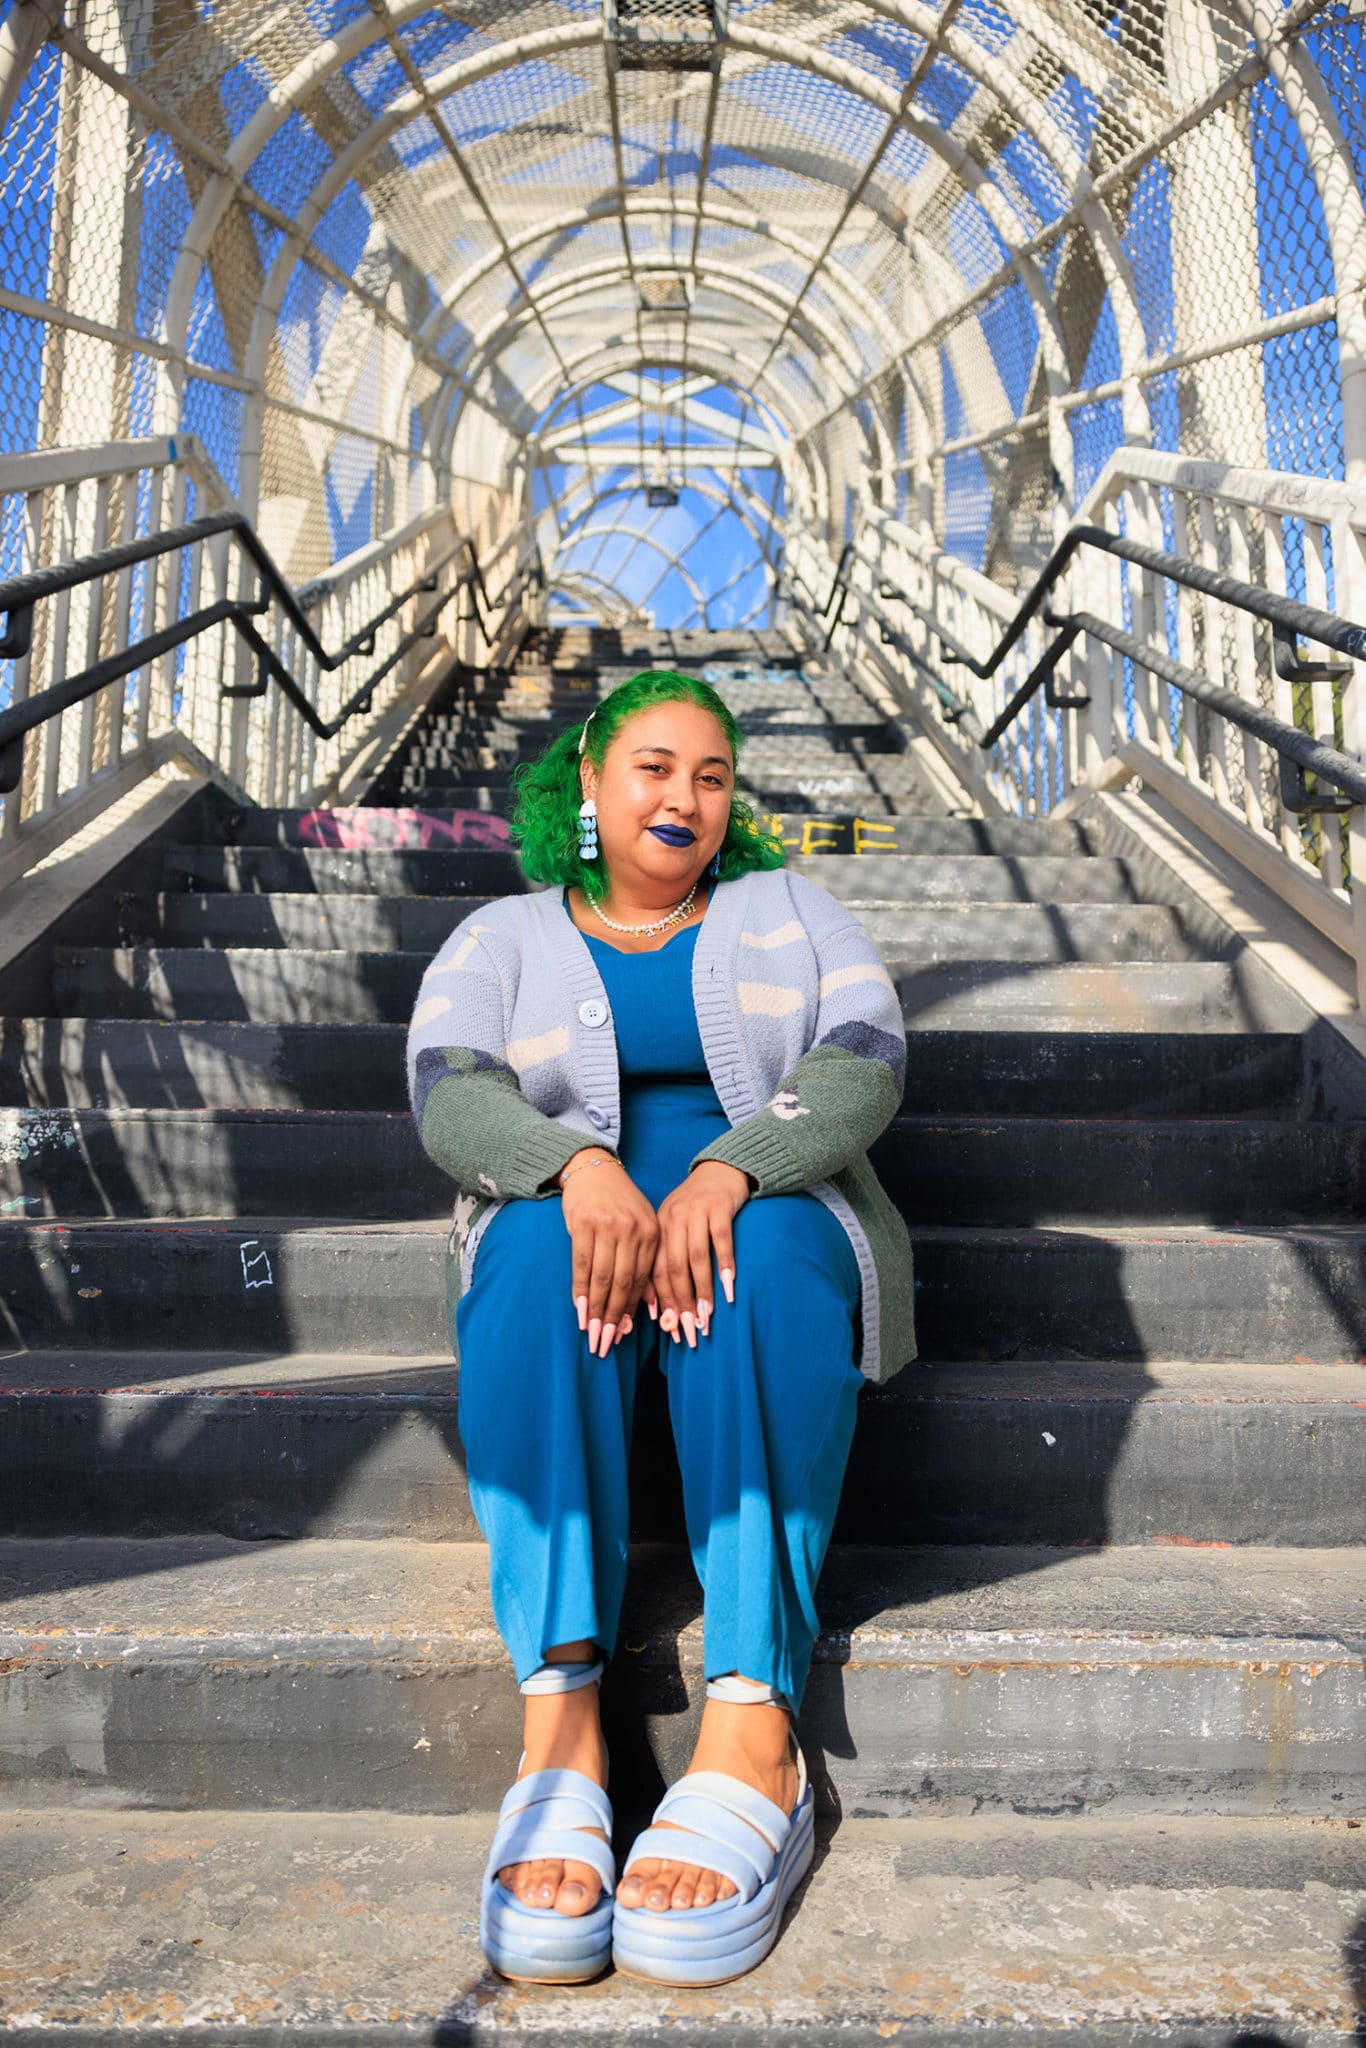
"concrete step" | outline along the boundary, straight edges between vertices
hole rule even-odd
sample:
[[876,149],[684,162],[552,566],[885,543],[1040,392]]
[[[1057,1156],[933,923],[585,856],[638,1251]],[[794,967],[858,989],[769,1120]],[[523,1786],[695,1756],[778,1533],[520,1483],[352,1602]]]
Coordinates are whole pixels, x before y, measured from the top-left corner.
[[[0,1018],[0,1103],[13,1107],[402,1109],[407,1107],[403,1025],[269,1024],[234,1021],[194,1024],[94,1018]],[[947,1032],[911,1030],[903,1110],[908,1114],[1281,1117],[1322,1115],[1323,1078],[1303,1036],[1294,1032],[1037,1032],[1005,1028]],[[253,917],[257,898],[205,899]],[[326,898],[285,898],[307,915]]]
[[247,809],[230,814],[225,823],[224,838],[233,845],[335,848],[362,851],[444,850],[493,851],[510,845],[502,824],[483,815],[483,806],[462,802],[445,806],[361,806],[324,809]]
[[[1359,1550],[974,1548],[832,1549],[818,1592],[822,1622],[801,1724],[825,1808],[880,1817],[993,1810],[1183,1813],[1198,1798],[1202,1814],[1355,1815],[1365,1794],[1366,1557]],[[198,1538],[4,1540],[0,1545],[0,1766],[7,1802],[492,1813],[517,1767],[521,1707],[488,1606],[483,1546],[405,1541],[254,1543]],[[619,1648],[604,1689],[604,1719],[621,1806],[644,1809],[689,1755],[700,1707],[702,1634],[698,1588],[686,1551],[653,1546],[635,1553]]]
[[[1243,1545],[1366,1546],[1366,1495],[1359,1482],[1366,1445],[1366,1366],[1059,1363],[1028,1364],[936,1363],[909,1367],[886,1387],[864,1396],[834,1541],[841,1544]],[[456,1422],[459,1371],[449,1358],[52,1351],[13,1355],[0,1368],[0,1534],[29,1536],[214,1534],[245,1540],[301,1538],[476,1540]],[[640,1541],[683,1541],[682,1503],[661,1377],[650,1371],[640,1385],[632,1477],[633,1534]]]
[[903,2035],[930,2048],[963,2048],[999,2037],[1066,2048],[1167,2039],[1176,2014],[1185,2043],[1293,2040],[1307,2048],[1338,2048],[1352,2033],[1362,1949],[1360,1836],[1344,1822],[1188,1818],[844,1820],[819,1830],[815,1865],[771,1957],[754,1974],[719,1991],[667,1992],[618,1974],[589,1989],[534,1989],[495,1978],[477,1948],[477,1901],[490,1830],[483,1816],[22,1811],[0,1820],[0,1928],[14,2041],[23,2048],[55,2038],[76,2048],[182,2040],[359,2048],[439,2042],[519,2048],[593,2040],[646,2047],[702,2037],[744,2048],[786,2048],[795,2041],[863,2048]]
[[[1333,1362],[1366,1358],[1366,1229],[1328,1226],[1238,1230],[1149,1226],[1001,1229],[916,1227],[920,1354],[952,1360],[1100,1358]],[[206,1330],[225,1348],[431,1357],[445,1351],[445,1222],[342,1224],[244,1217],[220,1222],[97,1221],[0,1224],[0,1327],[14,1349],[201,1349]]]
[[[974,913],[919,912],[919,941],[927,949],[961,956],[919,962],[905,956],[903,940],[885,956],[907,1020],[936,1028],[1194,1030],[1205,1027],[1292,1028],[1299,1019],[1290,993],[1247,988],[1232,965],[1188,960],[1114,962],[1030,961],[1027,950],[1061,942],[1048,919],[981,932],[982,945],[1017,954],[993,959],[973,950]],[[359,952],[303,949],[101,948],[57,947],[53,955],[53,999],[68,1016],[368,1024],[407,1022],[432,952]],[[1081,909],[1075,914],[1093,928],[1117,913]],[[1067,926],[1079,947],[1089,935],[1086,927]],[[1020,918],[1022,910],[1002,908],[995,919]],[[1104,931],[1095,934],[1095,950],[1104,945]]]
[[168,847],[161,870],[167,890],[291,893],[333,892],[487,897],[524,891],[528,885],[512,850],[366,850],[242,845]]
[[[487,905],[488,898],[462,898],[457,905],[442,897],[244,896],[171,894],[158,900],[127,898],[120,903],[120,941],[125,945],[149,943],[169,949],[285,949],[315,951],[435,953],[462,919]],[[970,960],[1188,960],[1195,952],[1179,913],[1163,906],[1128,903],[1046,904],[1007,902],[903,906],[860,901],[851,905],[885,954],[919,962]]]
[[[153,899],[141,894],[119,896],[119,937],[125,944],[161,939],[172,946],[199,943],[216,946],[308,945],[363,951],[438,948],[460,916],[470,914],[491,899],[465,897],[453,915],[448,897],[351,895],[237,894],[174,891]],[[913,912],[925,904],[1030,906],[1045,914],[1056,905],[1115,905],[1152,914],[1159,907],[1138,903],[1136,885],[1124,861],[1105,859],[1073,862],[1052,858],[980,857],[952,865],[929,856],[896,856],[886,862],[830,855],[831,889],[860,908],[881,908],[878,934],[894,942],[898,926],[890,912]],[[1163,909],[1160,929],[1180,934],[1179,921]],[[821,881],[819,856],[802,864]],[[880,896],[879,883],[896,894]]]
[[[881,1135],[871,1154],[880,1180],[909,1223],[1023,1225],[1091,1221],[1273,1225],[1354,1220],[1366,1180],[1366,1123],[1295,1120],[943,1118],[900,1117]],[[0,1110],[0,1210],[28,1217],[296,1215],[379,1221],[442,1215],[453,1200],[452,1183],[423,1153],[412,1118],[401,1111],[249,1110]]]
[[[752,793],[768,830],[768,812],[781,814],[781,830],[792,835],[796,829],[794,818],[828,812],[832,805],[856,810],[862,820],[926,815],[944,811],[947,807],[928,793],[915,789],[903,794],[887,794],[874,788],[869,777],[839,777],[834,791],[824,778],[814,778],[806,788],[771,785],[761,793]],[[421,768],[403,768],[397,785],[405,798],[424,807],[453,799],[470,808],[510,817],[514,801],[509,781],[479,767],[437,779]]]
[[[393,849],[298,846],[289,835],[298,831],[293,814],[262,813],[259,821],[246,814],[235,830],[260,835],[235,846],[181,846],[168,848],[165,860],[166,885],[171,888],[250,890],[263,893],[333,889],[399,894],[506,893],[526,886],[514,853],[436,843]],[[873,829],[862,829],[863,821],[847,815],[820,819],[799,815],[786,837],[822,841],[808,850],[820,860],[803,860],[799,842],[789,850],[798,872],[811,872],[836,893],[842,893],[841,872],[832,855],[876,859],[885,871],[888,855],[916,855],[942,861],[973,856],[1074,856],[1078,868],[1090,858],[1075,829],[1022,822],[912,817],[878,821]],[[873,879],[876,894],[898,896],[894,870],[877,874],[871,869],[858,880],[864,890]],[[416,812],[409,806],[409,816],[432,818],[434,834],[458,814],[447,808]],[[461,809],[458,816],[478,820],[476,813]],[[380,819],[401,814],[376,812]],[[481,784],[490,779],[475,770]]]

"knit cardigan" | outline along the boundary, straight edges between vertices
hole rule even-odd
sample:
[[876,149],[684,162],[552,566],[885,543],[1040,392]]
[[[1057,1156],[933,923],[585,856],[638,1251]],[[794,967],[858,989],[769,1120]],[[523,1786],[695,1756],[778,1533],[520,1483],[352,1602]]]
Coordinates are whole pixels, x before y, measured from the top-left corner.
[[[707,1069],[731,1128],[694,1157],[727,1161],[752,1178],[754,1199],[807,1189],[837,1217],[849,1237],[862,1279],[861,1369],[871,1381],[885,1380],[914,1357],[912,1252],[904,1222],[876,1178],[866,1151],[899,1108],[904,1076],[905,1038],[899,999],[871,938],[857,919],[822,887],[783,868],[753,873],[713,887],[693,952],[693,995]],[[407,1040],[410,1098],[424,1148],[461,1188],[447,1252],[450,1309],[471,1283],[479,1241],[491,1216],[509,1199],[555,1196],[555,1178],[570,1156],[591,1144],[616,1153],[621,1131],[618,1059],[610,1006],[592,954],[555,888],[484,903],[456,927],[423,976]]]

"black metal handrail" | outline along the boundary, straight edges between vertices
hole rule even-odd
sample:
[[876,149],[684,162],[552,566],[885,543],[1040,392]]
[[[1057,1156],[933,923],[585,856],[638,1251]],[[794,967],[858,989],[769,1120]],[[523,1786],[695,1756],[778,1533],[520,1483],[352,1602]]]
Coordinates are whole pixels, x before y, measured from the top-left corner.
[[[1126,539],[1099,526],[1080,524],[1064,535],[989,656],[979,660],[945,625],[889,583],[879,583],[878,597],[903,603],[942,643],[945,661],[965,666],[985,680],[995,672],[1037,613],[1057,634],[990,727],[971,732],[965,707],[954,718],[984,751],[993,747],[1041,688],[1053,708],[1082,708],[1091,701],[1087,694],[1063,695],[1053,682],[1059,664],[1081,634],[1096,638],[1277,751],[1281,758],[1282,798],[1296,812],[1339,810],[1366,801],[1366,769],[1351,757],[1213,683],[1204,676],[1088,612],[1054,612],[1045,599],[1081,547],[1093,547],[1251,614],[1271,626],[1275,669],[1282,678],[1297,683],[1345,675],[1344,664],[1305,663],[1297,656],[1296,643],[1301,637],[1352,659],[1366,660],[1366,629],[1321,608],[1307,605],[1177,555]],[[1306,771],[1340,791],[1346,802],[1309,793],[1303,780]],[[883,628],[883,635],[928,674],[928,664],[905,641]]]
[[[15,790],[21,777],[24,738],[30,731],[213,627],[229,622],[257,656],[257,679],[245,685],[220,681],[221,696],[244,699],[264,694],[273,679],[318,738],[332,738],[352,717],[369,709],[375,689],[417,640],[433,636],[440,613],[467,588],[473,595],[475,615],[487,640],[493,640],[491,604],[473,542],[465,535],[360,627],[339,649],[327,650],[307,616],[337,585],[324,578],[296,593],[289,586],[244,514],[234,510],[205,516],[172,529],[0,582],[0,658],[21,658],[31,648],[34,607],[44,599],[227,533],[241,546],[261,578],[255,593],[214,602],[0,713],[0,794]],[[359,654],[373,653],[378,631],[416,596],[438,590],[442,572],[459,556],[468,555],[468,566],[421,616],[332,718],[322,719],[295,677],[251,622],[277,603],[320,668],[331,673]],[[536,577],[535,565],[522,565],[499,596],[505,618],[512,603]]]

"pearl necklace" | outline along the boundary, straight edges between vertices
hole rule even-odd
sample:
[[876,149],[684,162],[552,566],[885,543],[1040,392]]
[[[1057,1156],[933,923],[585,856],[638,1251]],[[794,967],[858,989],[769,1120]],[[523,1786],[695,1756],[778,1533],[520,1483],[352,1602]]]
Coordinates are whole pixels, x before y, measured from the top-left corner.
[[687,896],[666,915],[651,923],[636,925],[620,923],[611,918],[595,903],[590,904],[598,918],[611,929],[619,933],[634,936],[652,935],[667,929],[670,925],[681,922],[687,917],[692,907],[698,885],[696,880]]

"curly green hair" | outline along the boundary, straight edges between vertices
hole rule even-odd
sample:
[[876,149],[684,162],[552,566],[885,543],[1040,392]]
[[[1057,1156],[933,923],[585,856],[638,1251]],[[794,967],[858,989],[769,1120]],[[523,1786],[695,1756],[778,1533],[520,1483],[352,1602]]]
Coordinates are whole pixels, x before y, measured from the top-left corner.
[[[608,884],[602,859],[586,864],[579,859],[581,786],[579,742],[584,728],[576,725],[555,738],[536,761],[516,766],[511,777],[515,803],[508,828],[529,881],[545,884],[578,885],[594,904],[603,898]],[[743,739],[735,719],[721,697],[704,681],[678,672],[650,670],[619,685],[591,710],[584,751],[600,772],[609,745],[624,723],[638,712],[668,702],[689,700],[710,713],[720,725],[735,761]],[[747,872],[784,865],[781,841],[760,832],[751,805],[735,794],[720,854],[719,880],[731,880]]]

